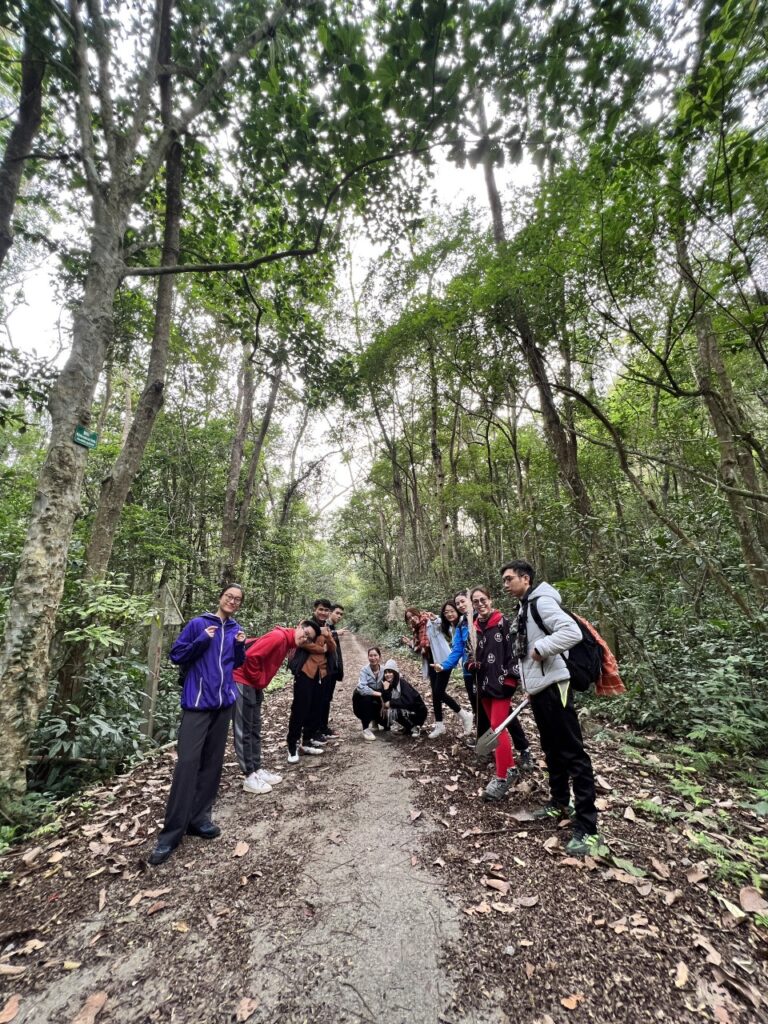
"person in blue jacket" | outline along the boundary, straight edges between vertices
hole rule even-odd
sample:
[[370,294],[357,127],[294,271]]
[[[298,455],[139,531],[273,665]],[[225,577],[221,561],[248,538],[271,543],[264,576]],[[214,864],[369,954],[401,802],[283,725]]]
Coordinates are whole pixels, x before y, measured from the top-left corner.
[[[478,699],[475,675],[467,669],[466,665],[474,659],[474,649],[477,637],[473,635],[473,613],[468,591],[459,591],[454,598],[453,605],[461,616],[453,628],[452,647],[449,655],[442,663],[433,665],[436,672],[449,671],[461,663],[466,691],[472,708],[476,716],[476,735],[465,742],[473,746],[477,737],[483,734],[489,727],[488,719],[482,704]],[[530,743],[519,720],[515,719],[508,727],[517,755],[516,760],[519,768],[524,771],[530,771],[534,767],[530,750]]]
[[162,831],[148,860],[151,865],[160,865],[171,856],[186,834],[212,840],[222,832],[211,820],[211,811],[218,791],[229,727],[237,694],[232,672],[245,661],[245,633],[233,616],[243,601],[244,591],[238,584],[230,584],[220,592],[217,610],[194,618],[186,625],[171,649],[170,659],[184,671],[181,699],[182,715],[177,738],[177,758]]

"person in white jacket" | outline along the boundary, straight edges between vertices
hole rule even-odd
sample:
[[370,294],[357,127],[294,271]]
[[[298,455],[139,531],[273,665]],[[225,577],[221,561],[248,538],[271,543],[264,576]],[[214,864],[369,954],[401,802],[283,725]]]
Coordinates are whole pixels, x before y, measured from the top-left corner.
[[[517,625],[517,646],[521,683],[530,700],[531,707],[540,735],[549,775],[550,802],[535,815],[558,821],[565,817],[573,817],[573,835],[566,847],[568,853],[579,856],[598,853],[603,845],[598,833],[594,775],[590,758],[584,748],[582,733],[574,704],[567,661],[568,651],[582,640],[581,628],[562,607],[560,593],[545,581],[534,586],[535,572],[531,564],[523,560],[513,560],[502,566],[501,577],[505,592],[519,602]],[[530,611],[533,602],[545,629],[540,628]],[[574,807],[569,804],[571,787],[573,791]]]

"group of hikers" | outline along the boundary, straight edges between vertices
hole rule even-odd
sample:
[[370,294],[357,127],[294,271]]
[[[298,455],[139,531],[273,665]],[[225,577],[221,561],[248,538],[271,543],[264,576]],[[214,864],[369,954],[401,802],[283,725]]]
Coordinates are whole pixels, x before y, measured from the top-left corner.
[[[550,801],[533,813],[535,818],[572,821],[572,834],[565,850],[578,857],[600,850],[593,768],[584,744],[574,702],[567,654],[583,639],[577,620],[563,608],[559,592],[546,582],[536,583],[534,566],[524,560],[513,560],[500,567],[504,592],[518,603],[514,621],[495,608],[491,592],[483,585],[459,592],[435,614],[412,606],[404,612],[409,633],[400,640],[421,658],[421,672],[430,685],[435,722],[427,738],[435,740],[445,733],[444,706],[456,715],[467,743],[473,747],[489,728],[498,733],[494,754],[495,774],[483,791],[483,800],[495,802],[505,799],[522,772],[533,769],[529,740],[517,717],[501,728],[510,715],[512,696],[521,691],[529,703],[539,734],[549,779]],[[234,617],[245,595],[241,586],[232,583],[220,592],[217,610],[190,620],[174,643],[169,656],[182,673],[181,716],[177,746],[177,758],[162,831],[147,861],[156,866],[169,858],[186,834],[213,839],[222,833],[211,817],[220,779],[230,721],[234,722],[234,743],[246,793],[267,794],[283,777],[261,766],[261,715],[264,691],[287,657],[294,684],[287,736],[287,762],[296,765],[301,756],[320,757],[336,733],[329,720],[336,685],[344,675],[340,624],[345,608],[322,598],[314,602],[313,614],[293,629],[280,627],[249,641]],[[402,673],[393,658],[383,663],[380,647],[372,646],[351,698],[365,740],[375,740],[378,730],[420,736],[429,712],[417,686]],[[469,708],[464,708],[447,689],[453,668],[461,666]]]

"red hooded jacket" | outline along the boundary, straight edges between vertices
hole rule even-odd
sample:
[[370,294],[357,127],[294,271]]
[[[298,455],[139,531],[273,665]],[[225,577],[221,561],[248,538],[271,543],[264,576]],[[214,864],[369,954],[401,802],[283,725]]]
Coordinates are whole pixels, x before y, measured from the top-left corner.
[[260,689],[266,688],[273,679],[289,651],[295,646],[295,629],[276,626],[269,632],[253,641],[246,640],[245,661],[241,667],[234,671],[233,676],[236,683],[244,684]]

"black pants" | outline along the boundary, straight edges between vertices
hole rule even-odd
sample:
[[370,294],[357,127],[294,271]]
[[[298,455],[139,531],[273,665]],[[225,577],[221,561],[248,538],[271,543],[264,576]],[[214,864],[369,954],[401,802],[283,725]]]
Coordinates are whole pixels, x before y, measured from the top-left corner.
[[381,713],[382,703],[380,699],[366,694],[361,694],[356,689],[353,693],[352,700],[353,711],[356,717],[361,721],[363,729],[367,729],[371,722],[379,722],[381,719]]
[[317,679],[310,679],[303,672],[299,671],[294,678],[294,689],[288,728],[287,743],[290,752],[294,754],[301,739],[302,744],[307,745],[318,730],[319,703],[321,698],[321,681]]
[[241,771],[247,776],[261,769],[261,719],[264,691],[251,686],[237,683],[238,692],[233,721],[234,745]]
[[569,685],[566,703],[562,703],[559,685],[553,684],[529,698],[539,732],[548,770],[551,801],[565,807],[570,801],[569,782],[572,787],[576,814],[574,826],[589,834],[597,833],[597,811],[595,805],[595,785],[591,760],[584,749],[581,728],[574,706],[572,690]]
[[322,700],[320,718],[320,727],[321,731],[326,731],[329,724],[330,711],[335,691],[336,685],[338,680],[334,677],[328,676],[324,681],[324,686],[322,694]]
[[437,672],[429,665],[428,672],[431,689],[435,722],[443,722],[443,704],[447,705],[452,711],[457,712],[461,709],[457,701],[446,692],[451,670]]
[[410,733],[413,728],[422,726],[426,720],[427,716],[427,711],[425,706],[419,706],[419,707],[407,710],[398,708],[391,709],[390,720],[390,724],[397,723],[403,726],[404,730]]
[[183,710],[177,740],[177,760],[165,815],[164,827],[157,840],[158,844],[177,847],[190,825],[199,827],[209,822],[213,805],[218,791],[232,711],[230,707],[219,710]]
[[[491,727],[482,702],[477,700],[476,686],[474,676],[464,675],[464,681],[468,696],[473,710],[476,715],[476,731],[479,738]],[[521,752],[529,748],[530,744],[519,718],[515,718],[507,727],[516,751]]]

